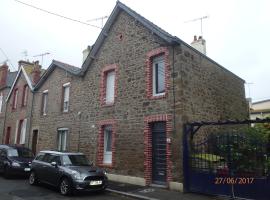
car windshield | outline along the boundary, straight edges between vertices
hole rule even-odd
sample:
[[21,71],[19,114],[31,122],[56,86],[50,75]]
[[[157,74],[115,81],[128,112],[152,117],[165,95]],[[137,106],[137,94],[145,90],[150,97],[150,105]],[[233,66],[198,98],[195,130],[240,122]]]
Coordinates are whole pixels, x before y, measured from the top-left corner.
[[20,148],[16,149],[8,149],[8,156],[11,157],[18,157],[29,158],[33,158],[33,153],[28,149],[23,148]]
[[88,160],[85,155],[64,155],[63,158],[63,165],[67,165],[80,166],[88,166],[92,165]]

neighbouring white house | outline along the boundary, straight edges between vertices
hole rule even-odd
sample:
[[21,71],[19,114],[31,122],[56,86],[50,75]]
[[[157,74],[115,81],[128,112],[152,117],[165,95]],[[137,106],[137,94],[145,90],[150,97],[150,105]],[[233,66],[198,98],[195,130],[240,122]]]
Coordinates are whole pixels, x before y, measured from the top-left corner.
[[264,100],[255,102],[252,102],[250,105],[250,119],[263,118],[270,117],[270,99],[268,99]]

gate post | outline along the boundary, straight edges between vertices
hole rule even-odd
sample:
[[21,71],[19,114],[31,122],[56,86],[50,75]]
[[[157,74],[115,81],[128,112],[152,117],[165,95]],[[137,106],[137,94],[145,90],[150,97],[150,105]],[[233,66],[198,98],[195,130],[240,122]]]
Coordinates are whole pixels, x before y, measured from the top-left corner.
[[184,179],[183,184],[184,182],[183,189],[184,187],[184,192],[189,192],[190,187],[189,182],[189,151],[188,138],[188,134],[190,131],[191,126],[187,124],[184,124],[183,133],[183,165],[183,171]]

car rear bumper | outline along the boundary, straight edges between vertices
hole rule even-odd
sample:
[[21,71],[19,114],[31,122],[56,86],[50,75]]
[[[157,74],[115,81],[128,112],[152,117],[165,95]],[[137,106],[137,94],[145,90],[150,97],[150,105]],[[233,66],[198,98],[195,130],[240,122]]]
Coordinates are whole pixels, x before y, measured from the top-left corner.
[[9,167],[8,171],[10,175],[29,175],[30,173],[30,167],[11,167],[13,166]]

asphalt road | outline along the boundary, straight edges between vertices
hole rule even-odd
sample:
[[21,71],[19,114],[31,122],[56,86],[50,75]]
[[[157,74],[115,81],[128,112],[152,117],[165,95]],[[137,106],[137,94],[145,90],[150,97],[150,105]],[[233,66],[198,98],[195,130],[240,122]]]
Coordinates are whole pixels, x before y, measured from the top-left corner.
[[28,179],[22,178],[14,178],[7,180],[0,176],[0,200],[84,200],[88,199],[95,200],[132,200],[132,198],[128,198],[123,196],[121,196],[107,192],[101,193],[81,193],[74,196],[66,197],[59,194],[58,190],[52,187],[44,185],[34,186],[30,186],[28,183]]

